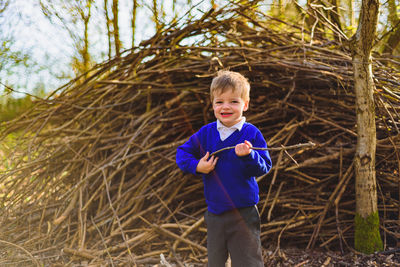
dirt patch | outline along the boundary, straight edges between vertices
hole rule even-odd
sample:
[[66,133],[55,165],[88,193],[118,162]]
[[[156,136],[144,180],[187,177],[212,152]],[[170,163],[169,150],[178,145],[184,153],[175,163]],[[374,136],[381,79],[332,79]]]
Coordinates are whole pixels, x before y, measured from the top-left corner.
[[[391,248],[384,252],[368,255],[360,254],[352,252],[343,254],[339,252],[330,251],[306,250],[295,248],[289,248],[287,249],[282,249],[278,251],[264,250],[264,258],[265,266],[272,267],[315,267],[313,266],[323,267],[360,266],[358,267],[383,266],[388,266],[392,267],[396,266],[400,266],[400,249],[396,248]],[[160,256],[160,261],[155,258],[144,261],[138,266],[149,267],[174,267],[176,266],[207,267],[207,263],[190,263],[176,262],[173,258],[164,257],[162,261]],[[225,267],[230,267],[229,260]]]
[[314,250],[305,250],[295,249],[290,249],[282,250],[274,255],[273,252],[266,251],[265,266],[291,266],[289,267],[298,266],[296,267],[305,266],[316,266],[321,267],[326,266],[360,266],[364,267],[369,266],[400,266],[400,251],[396,249],[389,250],[383,253],[378,253],[370,255],[365,255],[353,253],[342,254],[339,252],[326,252]]

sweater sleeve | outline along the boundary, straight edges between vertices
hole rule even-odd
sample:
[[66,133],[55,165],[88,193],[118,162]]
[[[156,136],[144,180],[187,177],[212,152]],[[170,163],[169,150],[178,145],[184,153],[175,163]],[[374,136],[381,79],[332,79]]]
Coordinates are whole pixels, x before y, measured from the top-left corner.
[[187,172],[194,174],[198,174],[196,171],[197,166],[201,157],[201,146],[200,141],[199,132],[197,132],[190,137],[189,140],[177,148],[176,157],[176,162],[179,168],[184,171]]
[[[243,161],[246,167],[246,173],[252,176],[258,177],[263,175],[269,172],[272,166],[272,162],[268,150],[254,150],[254,148],[248,156],[240,157]],[[266,142],[260,131],[257,131],[254,140],[249,140],[254,147],[258,147],[267,148]]]

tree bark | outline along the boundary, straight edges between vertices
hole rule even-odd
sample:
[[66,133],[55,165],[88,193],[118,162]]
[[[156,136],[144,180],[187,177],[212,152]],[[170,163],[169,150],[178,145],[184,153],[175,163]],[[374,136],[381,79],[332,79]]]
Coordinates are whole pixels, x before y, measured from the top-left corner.
[[83,64],[85,76],[86,77],[90,67],[90,63],[89,44],[89,22],[91,15],[91,8],[92,0],[88,0],[87,5],[87,12],[86,16],[83,10],[82,11],[82,19],[84,22],[84,46],[82,52]]
[[377,206],[377,195],[375,165],[376,137],[375,114],[375,109],[373,95],[375,87],[373,79],[371,59],[371,53],[374,43],[378,21],[379,5],[378,0],[363,0],[358,28],[355,34],[350,41],[352,52],[352,56],[356,96],[357,132],[358,136],[357,141],[355,159],[355,175],[356,205],[355,228],[355,247],[358,251],[369,254],[383,249],[382,242],[379,231],[379,216]]
[[113,22],[113,32],[114,38],[115,52],[117,57],[121,56],[120,55],[121,48],[121,44],[119,36],[119,31],[118,16],[119,18],[118,0],[113,0],[112,4]]
[[107,34],[108,50],[108,58],[111,59],[112,55],[112,36],[111,27],[110,27],[112,23],[111,22],[109,15],[108,8],[108,0],[104,0],[104,12],[106,23]]
[[389,13],[388,17],[390,24],[391,28],[390,31],[389,36],[385,44],[384,43],[383,53],[393,54],[400,42],[400,30],[399,26],[400,24],[400,20],[397,14],[397,6],[394,0],[389,0],[388,3],[388,13]]
[[153,16],[153,20],[155,24],[156,28],[156,32],[159,32],[157,31],[161,30],[160,17],[159,19],[158,5],[157,0],[153,0],[152,3],[153,3],[152,10]]
[[[349,20],[348,23],[350,24],[348,24],[350,28],[351,29],[355,28],[356,22],[355,24],[354,7],[353,0],[347,0],[347,16]],[[354,32],[353,29],[352,32]]]
[[136,24],[136,19],[137,9],[138,5],[137,0],[133,0],[132,15],[131,27],[132,29],[132,47],[136,46],[135,45],[135,40]]
[[340,0],[330,0],[330,1],[332,5],[332,9],[333,10],[329,11],[329,17],[330,17],[333,24],[335,24],[340,31],[344,31],[343,30],[342,24],[340,18],[341,17],[339,13],[340,11],[339,6],[340,8],[341,4]]

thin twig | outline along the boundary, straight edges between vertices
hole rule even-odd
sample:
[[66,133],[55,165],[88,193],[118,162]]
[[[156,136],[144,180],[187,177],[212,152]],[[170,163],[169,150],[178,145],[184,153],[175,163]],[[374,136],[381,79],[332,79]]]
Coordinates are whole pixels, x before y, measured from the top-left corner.
[[[257,150],[270,151],[279,151],[283,150],[285,151],[291,149],[302,148],[307,147],[311,147],[315,146],[315,143],[311,142],[307,142],[309,143],[305,143],[294,145],[289,146],[273,147],[268,148],[258,147],[252,147],[251,149]],[[236,147],[234,146],[229,146],[216,151],[210,154],[210,157],[219,153],[226,150],[233,149]]]
[[39,267],[41,266],[37,260],[29,251],[22,247],[18,245],[7,241],[1,240],[0,239],[0,243],[1,243],[12,246],[21,250],[25,252],[32,260],[35,264]]

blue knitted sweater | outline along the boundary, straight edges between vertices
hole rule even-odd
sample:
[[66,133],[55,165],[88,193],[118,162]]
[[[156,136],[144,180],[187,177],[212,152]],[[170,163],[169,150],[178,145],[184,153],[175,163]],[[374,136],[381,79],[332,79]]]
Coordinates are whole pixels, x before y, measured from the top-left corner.
[[[209,211],[215,214],[219,214],[237,208],[249,207],[258,203],[259,199],[259,189],[255,177],[268,173],[271,168],[272,164],[268,151],[256,150],[252,150],[250,154],[239,158],[235,153],[234,149],[229,149],[219,153],[217,156],[219,158],[214,170],[208,174],[203,174],[204,192],[207,205]],[[207,151],[211,153],[228,146],[234,146],[247,140],[255,147],[268,147],[260,131],[253,125],[249,123],[245,123],[240,131],[237,130],[226,139],[221,141],[216,125],[216,121],[204,126],[197,132],[191,136],[187,142],[177,148],[176,159],[177,164],[183,171],[198,175],[196,168],[200,159],[205,155]]]

